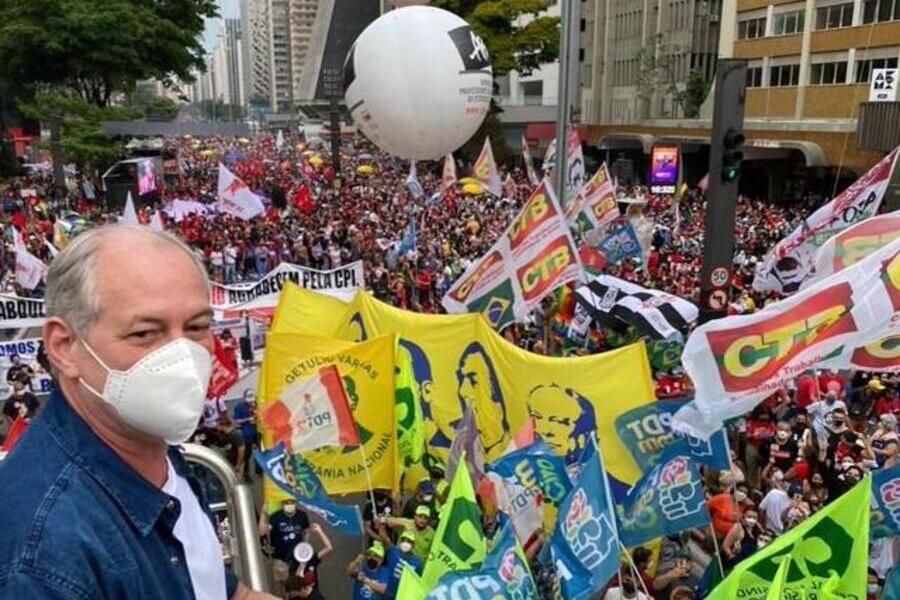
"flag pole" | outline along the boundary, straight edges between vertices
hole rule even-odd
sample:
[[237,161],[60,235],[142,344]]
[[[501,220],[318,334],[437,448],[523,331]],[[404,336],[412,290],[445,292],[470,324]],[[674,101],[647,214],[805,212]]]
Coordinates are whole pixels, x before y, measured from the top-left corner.
[[377,508],[374,496],[374,489],[368,465],[367,456],[364,447],[364,443],[360,440],[359,450],[363,460],[363,466],[365,473],[369,490],[369,497],[373,512],[373,521],[377,516]]
[[710,520],[709,527],[710,533],[711,533],[715,551],[715,554],[717,561],[721,577],[724,581],[725,575],[724,567],[718,542],[713,526]]
[[[625,556],[631,571],[636,580],[640,582],[640,586],[642,590],[647,596],[651,598],[653,597],[646,586],[642,577],[634,562],[630,552],[619,539],[619,545],[622,552]],[[621,583],[621,575],[620,577],[620,585]]]

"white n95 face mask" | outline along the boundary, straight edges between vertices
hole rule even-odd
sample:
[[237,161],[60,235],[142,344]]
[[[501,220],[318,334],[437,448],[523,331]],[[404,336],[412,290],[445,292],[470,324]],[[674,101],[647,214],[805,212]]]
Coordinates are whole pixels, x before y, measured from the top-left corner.
[[79,382],[91,392],[115,408],[124,422],[142,432],[163,439],[169,444],[179,444],[187,440],[195,430],[202,412],[212,367],[212,359],[208,351],[197,343],[185,338],[179,338],[146,355],[126,371],[110,369],[86,342],[81,341],[91,355],[108,373],[102,394],[91,386],[81,377]]

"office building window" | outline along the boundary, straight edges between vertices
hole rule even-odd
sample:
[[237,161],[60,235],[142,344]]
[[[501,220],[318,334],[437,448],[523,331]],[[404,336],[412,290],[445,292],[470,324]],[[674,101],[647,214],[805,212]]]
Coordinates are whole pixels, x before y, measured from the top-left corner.
[[755,18],[739,21],[738,26],[738,39],[753,39],[763,37],[765,36],[766,22],[766,17],[758,17],[760,18]]
[[762,67],[749,67],[747,70],[746,87],[750,88],[755,87],[762,87],[763,75],[763,71]]
[[874,22],[883,22],[895,20],[900,20],[900,0],[864,0],[863,7],[863,23],[866,24]]
[[810,72],[810,85],[822,85],[843,84],[846,82],[847,68],[847,61],[842,62],[835,62],[812,64]]
[[872,69],[881,68],[898,68],[898,60],[895,56],[894,58],[870,59],[858,60],[856,63],[856,74],[855,79],[856,83],[869,83]]
[[853,14],[853,2],[822,7],[818,8],[816,12],[816,29],[819,30],[831,29],[851,26]]
[[797,86],[799,82],[799,64],[788,64],[786,65],[777,65],[770,67],[769,87],[780,87]]
[[804,26],[804,10],[798,10],[774,15],[773,31],[773,35],[789,35],[803,32]]

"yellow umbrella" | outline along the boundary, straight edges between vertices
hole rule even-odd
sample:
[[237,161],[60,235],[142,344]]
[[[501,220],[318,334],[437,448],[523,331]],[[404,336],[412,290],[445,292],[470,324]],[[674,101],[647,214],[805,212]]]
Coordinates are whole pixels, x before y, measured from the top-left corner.
[[462,190],[465,194],[477,196],[484,194],[484,190],[480,183],[475,182],[471,182],[463,185]]
[[313,155],[315,156],[311,156],[308,160],[309,164],[313,166],[313,167],[317,167],[321,166],[324,162],[322,158],[317,155]]
[[215,151],[211,149],[205,149],[200,152],[201,156],[205,157],[209,157],[215,154]]
[[358,174],[365,175],[373,175],[375,172],[375,168],[371,165],[359,165],[356,170]]
[[465,177],[458,180],[458,185],[463,186],[473,184],[480,186],[480,182],[476,179],[471,177]]
[[239,138],[238,137],[238,142],[242,144],[247,144],[251,141],[247,138],[243,137]]

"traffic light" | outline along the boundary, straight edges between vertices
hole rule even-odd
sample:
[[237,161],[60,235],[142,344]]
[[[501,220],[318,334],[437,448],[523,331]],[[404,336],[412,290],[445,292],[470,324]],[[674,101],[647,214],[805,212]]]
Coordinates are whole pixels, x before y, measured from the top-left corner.
[[734,128],[730,127],[726,130],[723,140],[723,144],[722,167],[721,176],[723,183],[730,183],[739,179],[743,156],[742,148],[745,140],[744,134]]

